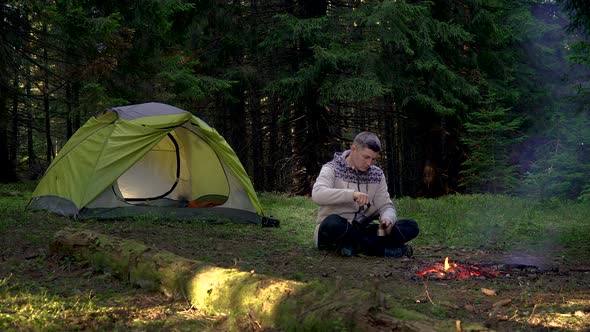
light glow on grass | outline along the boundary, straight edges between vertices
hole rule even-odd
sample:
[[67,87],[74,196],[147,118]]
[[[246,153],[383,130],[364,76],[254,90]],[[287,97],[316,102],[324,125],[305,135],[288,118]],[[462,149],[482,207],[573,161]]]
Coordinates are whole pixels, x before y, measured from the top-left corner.
[[587,312],[587,309],[590,304],[590,300],[586,299],[570,299],[561,304],[549,302],[538,303],[532,307],[522,308],[516,307],[513,316],[509,319],[529,326],[551,328],[556,328],[574,331],[586,331],[590,326],[590,313]]
[[[51,282],[43,286],[35,282],[17,282],[14,276],[0,278],[0,331],[69,331],[76,330],[123,331],[132,330],[171,331],[209,331],[226,330],[223,324],[226,316],[205,315],[202,311],[190,309],[184,300],[171,302],[156,293],[138,291],[137,289],[130,288],[123,292],[111,290],[113,292],[98,291],[94,290],[80,291],[75,286],[64,294],[65,289],[58,287]],[[115,281],[116,285],[120,285],[120,281]],[[96,276],[95,283],[101,276]]]
[[30,330],[59,330],[64,327],[64,322],[68,321],[69,328],[79,327],[83,329],[88,320],[92,325],[100,321],[111,320],[114,309],[96,304],[91,293],[84,293],[68,296],[62,296],[54,294],[50,294],[48,290],[18,283],[9,283],[5,277],[0,284],[0,329]]

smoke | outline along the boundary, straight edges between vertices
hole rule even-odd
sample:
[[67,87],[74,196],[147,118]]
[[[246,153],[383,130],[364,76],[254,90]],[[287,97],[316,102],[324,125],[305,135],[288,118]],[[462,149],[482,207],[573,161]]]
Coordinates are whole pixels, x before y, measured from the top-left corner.
[[532,5],[532,14],[541,28],[528,33],[527,38],[521,44],[526,59],[525,68],[517,79],[528,95],[524,97],[525,103],[515,110],[527,118],[524,128],[527,138],[513,148],[511,156],[512,163],[519,166],[519,176],[522,183],[517,193],[543,199],[554,197],[581,199],[590,194],[590,182],[585,175],[590,170],[587,165],[590,159],[588,146],[590,142],[590,117],[587,112],[580,111],[588,104],[587,96],[581,95],[578,87],[588,81],[588,68],[568,61],[572,54],[570,46],[580,39],[576,36],[567,32],[567,15],[561,13],[561,5],[551,2],[545,2]]

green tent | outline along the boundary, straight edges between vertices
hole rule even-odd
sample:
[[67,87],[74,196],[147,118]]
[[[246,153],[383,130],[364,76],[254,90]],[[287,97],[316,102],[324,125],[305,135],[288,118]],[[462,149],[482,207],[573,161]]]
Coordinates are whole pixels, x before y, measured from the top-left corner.
[[102,115],[92,118],[71,137],[51,164],[33,194],[29,208],[47,210],[66,216],[81,218],[113,218],[144,215],[162,216],[173,219],[230,219],[236,222],[262,222],[263,212],[249,177],[233,150],[219,133],[200,119],[181,109],[161,103],[146,103],[135,105],[111,108]]

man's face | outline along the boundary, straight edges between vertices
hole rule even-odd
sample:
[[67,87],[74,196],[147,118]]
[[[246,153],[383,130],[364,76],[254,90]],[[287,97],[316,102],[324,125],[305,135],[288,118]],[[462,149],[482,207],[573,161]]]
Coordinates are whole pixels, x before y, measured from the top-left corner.
[[350,162],[352,167],[358,170],[363,172],[367,171],[370,167],[374,163],[375,159],[379,157],[379,153],[372,150],[368,148],[363,148],[356,146],[358,145],[351,145]]

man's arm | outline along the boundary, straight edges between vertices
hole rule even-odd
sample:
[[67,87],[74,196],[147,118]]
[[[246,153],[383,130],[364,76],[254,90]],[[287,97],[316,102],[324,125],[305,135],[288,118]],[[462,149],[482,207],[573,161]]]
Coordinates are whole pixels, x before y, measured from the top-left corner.
[[323,166],[317,179],[313,187],[312,194],[312,200],[319,205],[329,205],[354,202],[355,198],[354,195],[355,191],[351,189],[341,188],[335,188],[335,172],[331,167]]

